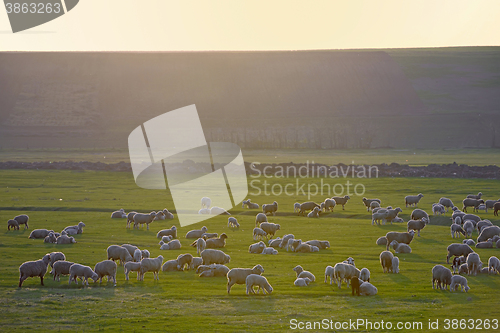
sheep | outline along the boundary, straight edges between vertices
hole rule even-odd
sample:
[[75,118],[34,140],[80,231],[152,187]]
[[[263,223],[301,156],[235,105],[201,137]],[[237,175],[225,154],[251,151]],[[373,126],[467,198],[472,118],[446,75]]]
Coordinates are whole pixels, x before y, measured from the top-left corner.
[[232,217],[229,217],[228,220],[228,228],[239,228],[240,226],[236,218]]
[[397,253],[411,253],[412,251],[410,246],[406,244],[402,243],[400,244],[395,240],[393,240],[390,245],[391,246],[392,246],[396,254]]
[[161,268],[163,261],[163,257],[164,256],[160,255],[156,258],[145,258],[141,260],[140,276],[140,280],[142,281],[144,280],[144,276],[146,272],[153,272],[153,275],[154,279],[159,280],[159,276],[158,272],[162,269]]
[[477,275],[477,272],[480,270],[481,262],[480,258],[478,254],[474,252],[468,254],[466,262],[467,263],[468,271],[468,275],[471,275],[471,272],[473,275]]
[[126,262],[133,261],[133,257],[130,254],[128,250],[124,247],[117,245],[110,245],[107,249],[107,259],[110,260],[119,260],[121,265],[123,266]]
[[300,210],[300,206],[301,204],[297,202],[295,203],[294,204],[294,213],[297,212],[297,214]]
[[299,278],[303,278],[307,277],[308,278],[313,282],[315,281],[315,276],[311,273],[309,271],[305,271],[300,265],[297,265],[297,266],[293,268],[293,270],[296,274],[296,277]]
[[469,194],[469,196],[468,194],[466,198],[474,199],[478,200],[481,199],[482,195],[481,191],[480,193],[479,191],[477,195]]
[[54,263],[58,261],[62,261],[66,260],[64,253],[60,252],[52,252],[48,255],[50,255],[50,265],[52,269],[54,264]]
[[486,200],[484,204],[485,206],[485,211],[487,214],[488,209],[494,209],[494,204],[499,201],[495,200]]
[[176,259],[172,259],[165,262],[162,266],[162,271],[164,272],[177,271],[181,270],[179,268],[178,262]]
[[310,279],[306,277],[307,278],[298,278],[294,281],[294,285],[300,287],[307,287],[311,281]]
[[19,215],[13,218],[13,219],[17,221],[19,226],[23,224],[25,225],[25,228],[23,229],[29,229],[28,223],[29,219],[29,216],[24,214],[23,215]]
[[256,221],[255,225],[257,228],[260,224],[261,223],[269,221],[267,220],[267,216],[263,213],[258,213],[256,216]]
[[227,266],[223,265],[215,264],[213,264],[209,266],[208,265],[209,269],[207,270],[202,272],[199,276],[200,277],[225,277],[229,271],[229,269]]
[[201,207],[203,208],[210,209],[211,205],[211,199],[208,197],[205,197],[201,198]]
[[403,232],[388,232],[386,235],[387,242],[386,246],[386,250],[389,250],[389,246],[392,241],[395,240],[399,243],[401,243],[410,244],[413,239],[414,235],[414,230],[410,230],[410,231],[405,233]]
[[463,239],[463,244],[466,244],[470,246],[471,247],[475,246],[475,241],[471,239],[465,239],[464,241]]
[[8,229],[9,231],[12,227],[15,230],[19,230],[19,224],[16,220],[12,219],[8,220]]
[[173,239],[173,237],[169,235],[170,236],[165,236],[161,237],[161,242],[166,243],[167,243]]
[[[201,252],[201,256],[203,259],[203,264],[205,265],[209,265],[213,263],[216,264],[225,264],[230,262],[230,256],[225,254],[225,253],[220,250],[214,249],[205,249],[205,250]],[[264,246],[265,248],[265,243]]]
[[490,239],[488,240],[483,242],[479,242],[474,246],[477,248],[493,248],[493,243],[492,239]]
[[264,295],[265,295],[267,291],[268,294],[272,293],[273,289],[266,278],[263,276],[256,274],[249,274],[246,278],[246,294],[249,295],[249,293],[255,294],[254,286],[258,286],[257,294],[259,293],[262,288],[262,290]]
[[143,223],[147,225],[147,230],[149,230],[149,224],[153,222],[155,220],[156,216],[156,212],[154,211],[152,211],[152,212],[148,214],[136,213],[133,218],[134,220],[134,229],[137,228],[139,228],[139,223],[142,227]]
[[320,210],[318,207],[314,207],[314,209],[310,212],[308,213],[307,217],[310,218],[319,218],[319,214]]
[[310,245],[305,243],[301,243],[295,248],[294,252],[300,253],[304,253],[319,252],[319,247]]
[[329,241],[309,240],[309,241],[304,242],[312,246],[316,246],[321,249],[326,249],[330,247],[330,245]]
[[137,249],[137,251],[136,249],[133,255],[134,262],[140,262],[142,259],[142,254],[141,250]]
[[417,205],[421,199],[422,198],[424,197],[422,193],[417,194],[419,195],[409,195],[405,197],[405,203],[406,207],[410,206],[414,206],[417,207]]
[[331,286],[333,279],[334,281],[334,267],[333,267],[329,265],[325,267],[325,278],[324,282],[327,283],[328,277],[330,278],[330,284]]
[[82,234],[83,232],[83,227],[87,226],[84,223],[80,221],[78,224],[79,225],[69,226],[64,229],[70,235],[72,235],[75,229],[77,232],[75,233],[79,234]]
[[345,197],[339,197],[335,196],[331,198],[335,201],[335,203],[338,205],[342,205],[342,210],[345,210],[344,207],[347,202],[350,198],[348,195],[343,196]]
[[372,210],[373,212],[373,209],[378,208],[380,208],[380,204],[378,202],[374,201],[370,203],[370,207]]
[[[474,230],[474,225],[472,221],[471,220],[467,220],[463,225],[463,234],[467,237],[471,237],[472,234]],[[459,226],[460,225],[454,224],[455,225]]]
[[282,240],[279,246],[281,248],[285,248],[283,247],[288,246],[288,243],[289,239],[294,239],[294,235],[292,234],[287,234],[285,235],[284,235]]
[[203,272],[207,271],[211,269],[211,265],[199,265],[195,272],[197,274],[199,274]]
[[215,206],[210,209],[210,214],[215,215],[232,215],[224,209],[216,206]]
[[[129,253],[133,258],[134,256],[134,254],[136,250],[138,250],[140,249],[136,246],[129,244],[122,244],[121,247],[126,248]],[[140,259],[139,260],[140,262]]]
[[496,235],[500,235],[500,227],[496,226],[487,226],[482,229],[477,239],[477,242],[480,242],[485,241],[490,238],[491,238]]
[[468,292],[470,289],[467,284],[467,279],[464,277],[459,275],[455,275],[451,277],[450,292],[456,291],[460,285],[462,291]]
[[451,270],[441,265],[435,265],[432,269],[432,288],[435,289],[435,287],[446,290],[449,285],[451,284],[452,276]]
[[150,252],[147,250],[141,250],[142,256],[142,258],[150,258]]
[[[466,215],[466,213],[459,211],[457,211],[453,213],[451,219],[454,223],[458,224],[462,224],[462,217]],[[457,219],[458,217],[458,221],[457,223]]]
[[489,274],[496,273],[494,274],[499,273],[500,275],[500,261],[497,257],[493,256],[491,256],[488,261],[488,268]]
[[134,222],[134,218],[135,214],[138,214],[135,212],[129,212],[127,215],[127,223],[126,228],[130,228],[130,225]]
[[58,283],[60,280],[60,276],[63,275],[69,275],[69,271],[70,267],[75,263],[63,260],[61,260],[54,263],[53,268],[51,273],[53,274],[53,278],[54,282],[57,278]]
[[276,232],[276,231],[280,230],[280,225],[278,224],[266,222],[264,222],[260,224],[260,228],[265,232],[266,232],[269,237],[270,235],[270,238],[273,238]]
[[409,220],[407,223],[407,232],[409,232],[411,230],[416,230],[417,232],[418,237],[420,237],[420,231],[427,225],[428,221],[425,217],[420,220]]
[[414,209],[411,214],[411,219],[416,220],[423,220],[424,218],[428,221],[426,222],[430,222],[430,218],[429,216],[424,210],[420,209]]
[[363,282],[359,287],[359,292],[360,296],[373,296],[377,294],[378,293],[378,289],[370,283],[368,282]]
[[293,239],[293,238],[288,240],[288,243],[286,247],[286,251],[291,250],[289,251],[295,252],[295,249],[299,246],[301,245],[302,241],[301,239]]
[[69,285],[73,281],[78,285],[77,277],[81,279],[83,284],[88,286],[88,278],[92,279],[94,283],[98,280],[98,274],[94,272],[91,268],[91,267],[75,263],[75,264],[71,265],[69,271]]
[[468,274],[468,267],[466,263],[464,263],[459,266],[457,274],[461,275],[463,274],[465,274],[463,275]]
[[446,212],[448,212],[448,209],[454,207],[454,205],[451,199],[445,197],[441,197],[438,203],[446,208]]
[[333,199],[326,198],[324,202],[324,211],[326,212],[327,210],[332,211],[336,205],[336,201]]
[[120,210],[112,212],[111,217],[112,218],[127,218],[127,214],[125,213],[124,209],[120,209]]
[[218,238],[218,233],[203,233],[201,236],[201,238],[203,238],[207,240],[208,239]]
[[281,243],[282,239],[279,237],[275,238],[277,239],[270,239],[268,242],[268,246],[274,248],[279,248],[279,246]]
[[116,278],[117,264],[113,261],[109,260],[105,260],[96,264],[94,268],[94,272],[97,274],[99,281],[100,279],[99,283],[102,283],[102,277],[107,276],[109,282],[109,278],[110,276],[113,280],[114,286],[116,286]]
[[443,205],[435,203],[432,206],[433,215],[444,215],[445,213],[445,207]]
[[251,199],[247,199],[242,202],[242,208],[246,207],[244,206],[246,205],[248,209],[258,209],[260,207],[257,203],[253,203],[252,204]]
[[453,270],[454,275],[462,264],[466,263],[466,258],[465,256],[461,256],[459,257],[454,257],[451,267]]
[[470,253],[474,252],[470,246],[466,244],[455,243],[448,245],[447,250],[448,254],[447,255],[447,264],[449,264],[449,258],[453,256],[466,256]]
[[362,200],[364,204],[367,208],[367,212],[368,211],[370,210],[370,206],[373,201],[374,203],[374,201],[379,203],[380,205],[381,201],[380,199],[368,199],[364,197],[363,199],[362,197]]
[[481,233],[482,229],[485,227],[489,226],[493,226],[493,224],[488,220],[480,220],[476,225],[478,232]]
[[458,239],[460,234],[460,233],[466,236],[466,231],[458,224],[453,223],[450,227],[452,238],[455,238],[455,234],[456,235]]
[[379,237],[376,241],[376,245],[386,245],[387,243],[387,238],[384,236]]
[[380,257],[379,255],[381,265],[385,274],[387,270],[387,273],[393,270],[392,265],[392,263],[394,256],[392,253],[392,252],[386,250],[386,251],[381,252]]
[[202,251],[206,248],[206,242],[204,238],[199,238],[190,245],[197,248],[197,255],[200,255]]
[[496,202],[494,205],[493,210],[494,208],[494,216],[498,216],[498,212],[500,209],[500,202]]
[[44,239],[44,243],[52,243],[52,244],[56,243],[57,239],[56,234],[52,232],[50,232]]
[[161,243],[160,251],[161,250],[177,250],[181,248],[182,247],[180,241],[176,239],[166,243],[159,242]]
[[43,278],[46,273],[48,264],[50,263],[50,254],[46,254],[42,259],[35,261],[29,261],[25,262],[19,266],[20,277],[19,284],[19,288],[21,288],[24,281],[29,277],[34,277],[39,276],[41,280],[41,285],[44,287]]
[[342,262],[345,263],[346,263],[355,267],[355,265],[354,258],[350,257],[347,258],[347,259]]
[[353,297],[356,293],[357,296],[360,296],[360,286],[363,282],[363,281],[356,277],[352,277],[351,280],[352,293]]
[[278,254],[278,251],[275,249],[271,247],[266,247],[261,253],[261,254],[276,255]]
[[156,215],[154,219],[155,221],[158,220],[165,220],[165,213],[164,215],[163,211],[158,211],[156,214]]
[[200,238],[202,234],[207,232],[207,230],[208,230],[206,226],[203,226],[201,229],[197,230],[192,230],[187,232],[185,238],[189,239],[190,238]]
[[211,248],[221,248],[225,247],[226,241],[226,239],[229,237],[224,233],[222,233],[219,238],[211,239],[207,239],[206,242],[206,248],[210,249]]
[[30,234],[28,238],[31,239],[44,239],[50,232],[54,232],[53,230],[41,229],[34,229]]
[[304,212],[315,210],[313,209],[318,208],[316,211],[318,212],[320,209],[320,205],[314,202],[310,201],[309,202],[305,202],[301,204],[300,203],[300,208],[298,214],[299,215],[303,215],[306,213]]
[[372,224],[373,226],[375,222],[378,226],[379,225],[381,224],[377,221],[382,221],[382,224],[385,224],[386,220],[389,215],[389,214],[388,210],[384,209],[380,209],[373,213],[372,214]]
[[269,213],[270,213],[274,216],[276,212],[278,209],[278,204],[275,200],[272,204],[263,204],[262,207],[263,213],[267,215]]
[[56,238],[56,244],[69,244],[76,243],[76,239],[75,241],[74,237],[69,237],[66,235],[62,235]]
[[187,267],[188,269],[191,264],[193,259],[193,257],[191,254],[187,253],[188,254],[182,254],[177,257],[178,266],[177,268],[182,271],[183,270],[184,270],[187,265]]
[[267,236],[267,233],[265,231],[258,227],[255,227],[253,230],[253,240],[262,239]]
[[481,218],[479,216],[472,214],[465,214],[461,216],[462,222],[462,223],[468,220],[471,220],[474,224],[475,226],[480,220],[481,222]]
[[395,221],[398,216],[399,213],[403,211],[402,210],[400,207],[396,207],[395,209],[389,208],[387,208],[388,213],[385,219],[390,222],[396,222],[400,220]]
[[137,272],[137,280],[141,279],[140,278],[140,273],[141,263],[139,262],[127,262],[126,264],[125,262],[124,268],[125,280],[128,281],[129,279],[129,273],[133,271]]
[[203,264],[203,259],[200,257],[193,257],[193,259],[188,269],[190,270],[197,269],[199,266]]
[[340,290],[342,281],[346,281],[348,287],[350,281],[352,277],[359,277],[360,273],[360,272],[357,268],[352,265],[344,263],[338,263],[333,267],[334,273],[334,280],[337,284]]
[[475,199],[467,198],[463,200],[463,212],[467,212],[467,207],[473,207],[473,211],[477,211],[477,209],[480,204],[484,204],[484,200],[480,199]]
[[248,268],[234,268],[230,270],[227,274],[227,280],[228,278],[227,287],[227,291],[229,295],[231,289],[234,284],[245,284],[247,276],[251,274],[260,275],[264,272],[264,268],[259,264],[250,269]]
[[392,222],[397,223],[403,223],[404,221],[404,219],[398,216],[394,218],[391,222],[392,225]]
[[262,241],[260,241],[260,242],[252,244],[249,247],[249,253],[253,253],[258,254],[262,253],[262,252],[266,247],[264,242]]
[[177,229],[175,225],[174,225],[169,229],[160,230],[157,234],[157,238],[161,238],[164,236],[172,236],[174,239],[177,238]]

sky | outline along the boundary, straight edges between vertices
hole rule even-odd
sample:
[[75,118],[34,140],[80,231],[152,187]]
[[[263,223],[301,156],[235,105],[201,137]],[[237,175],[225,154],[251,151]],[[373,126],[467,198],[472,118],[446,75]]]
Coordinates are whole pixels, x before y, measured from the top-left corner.
[[[265,0],[197,0],[81,0],[73,10],[54,20],[22,32],[12,33],[6,11],[0,8],[0,51],[184,51],[207,50],[296,50],[319,49],[396,48],[463,46],[500,46],[500,0],[331,0],[327,1]],[[32,0],[9,0],[13,2]]]

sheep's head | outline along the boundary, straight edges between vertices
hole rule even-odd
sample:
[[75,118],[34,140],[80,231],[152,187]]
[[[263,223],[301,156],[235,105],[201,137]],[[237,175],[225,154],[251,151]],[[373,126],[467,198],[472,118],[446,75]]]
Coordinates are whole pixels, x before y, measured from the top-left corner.
[[259,264],[255,266],[252,269],[252,273],[255,274],[262,275],[260,274],[264,273],[264,268]]
[[420,198],[424,197],[422,193],[419,193],[418,196]]
[[97,273],[93,272],[93,274],[92,274],[91,278],[95,284],[99,278]]
[[78,225],[79,228],[82,228],[86,226],[83,222],[79,222]]
[[226,239],[229,237],[224,233],[222,233],[219,238],[222,239]]
[[206,226],[204,226],[201,228],[201,232],[204,233],[208,230]]
[[415,233],[414,230],[411,230],[407,233],[412,237],[413,237]]
[[294,271],[298,274],[300,274],[303,270],[303,268],[299,265],[297,265],[297,266],[293,268],[293,272]]
[[225,255],[224,259],[224,263],[229,263],[231,258],[230,257],[229,255]]
[[345,195],[344,198],[348,200],[351,198],[347,195]]

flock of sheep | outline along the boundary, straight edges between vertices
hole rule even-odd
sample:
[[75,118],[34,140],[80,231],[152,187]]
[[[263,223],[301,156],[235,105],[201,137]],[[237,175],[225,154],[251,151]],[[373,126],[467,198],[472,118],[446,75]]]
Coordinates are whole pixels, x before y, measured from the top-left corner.
[[[198,258],[188,253],[181,254],[175,259],[165,261],[162,255],[151,259],[149,251],[129,244],[111,245],[107,248],[107,259],[96,264],[94,268],[69,261],[62,252],[53,252],[36,261],[25,262],[19,267],[20,275],[19,288],[27,277],[39,276],[42,284],[49,264],[52,270],[53,279],[59,281],[60,275],[69,275],[69,284],[80,279],[88,286],[88,278],[96,282],[106,276],[116,284],[117,261],[123,266],[126,281],[130,272],[137,272],[137,280],[143,280],[146,272],[153,272],[153,279],[159,279],[159,272],[193,270],[201,277],[226,277],[228,294],[234,284],[246,284],[246,295],[257,292],[270,293],[274,290],[268,280],[263,276],[264,268],[259,264],[251,268],[228,268],[231,257],[222,251],[228,238],[226,234],[209,233],[204,225],[201,229],[187,231],[185,238],[194,240],[190,245],[196,248]],[[432,286],[453,291],[460,286],[463,291],[470,290],[466,278],[460,274],[500,273],[500,260],[492,255],[488,261],[488,267],[484,267],[478,254],[473,251],[471,246],[478,248],[500,248],[500,228],[474,214],[467,214],[466,207],[473,207],[475,211],[493,209],[496,216],[500,206],[500,201],[481,200],[482,193],[464,198],[462,212],[447,198],[440,198],[439,202],[432,205],[432,215],[442,215],[452,210],[451,237],[464,235],[464,243],[454,243],[447,247],[447,264],[453,256],[452,270],[442,265],[432,267]],[[249,245],[249,254],[277,255],[279,250],[301,253],[318,252],[331,246],[328,240],[313,240],[303,241],[290,234],[275,238],[276,233],[282,231],[280,224],[268,222],[268,216],[274,216],[278,210],[277,201],[262,205],[262,213],[256,214],[255,227],[252,232],[253,240],[258,242]],[[392,253],[412,253],[410,244],[417,232],[417,237],[430,221],[430,216],[425,210],[416,208],[423,194],[405,196],[405,206],[415,206],[405,232],[388,232],[376,241],[376,245],[385,245],[386,249],[380,253],[380,262],[383,272],[399,273],[399,258]],[[325,284],[330,278],[330,284],[335,283],[340,289],[342,282],[351,287],[353,295],[374,295],[378,292],[376,287],[370,283],[370,272],[368,268],[357,269],[353,258],[349,257],[344,261],[325,268]],[[307,202],[294,204],[294,213],[316,219],[323,212],[331,211],[337,206],[345,207],[350,196],[326,198],[323,203]],[[405,221],[397,215],[402,212],[402,208],[381,208],[381,200],[363,198],[362,202],[372,214],[371,224],[400,223]],[[29,238],[42,239],[46,242],[58,244],[76,243],[73,237],[67,236],[82,233],[85,224],[81,222],[75,226],[69,226],[59,233],[45,229],[32,230]],[[112,213],[111,218],[127,218],[127,229],[133,222],[134,228],[146,224],[148,231],[150,222],[174,218],[173,214],[166,209],[146,214],[132,212],[127,214],[122,209]],[[178,250],[182,247],[177,235],[177,228],[173,226],[157,233],[161,250]],[[316,281],[315,275],[298,265],[292,270],[296,273],[295,286],[306,287]],[[230,214],[218,207],[211,207],[211,200],[205,196],[201,201],[202,208],[198,213]],[[20,215],[8,221],[8,229],[18,229],[21,223],[28,229],[28,215]],[[248,200],[243,201],[242,206],[251,209],[260,209],[259,205]],[[230,216],[227,227],[236,229],[240,226],[236,218]],[[469,238],[474,231],[478,232],[477,243]]]

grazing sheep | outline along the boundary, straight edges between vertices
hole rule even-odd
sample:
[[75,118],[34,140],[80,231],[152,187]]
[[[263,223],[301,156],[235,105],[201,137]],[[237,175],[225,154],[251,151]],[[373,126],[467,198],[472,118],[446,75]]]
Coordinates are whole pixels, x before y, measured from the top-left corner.
[[126,264],[125,262],[124,268],[125,280],[128,281],[129,279],[129,273],[133,271],[137,272],[137,280],[141,279],[140,278],[140,273],[141,263],[139,262],[127,262]]
[[448,209],[454,207],[454,205],[451,199],[445,197],[441,197],[438,203],[446,208],[446,212],[448,212]]
[[224,209],[220,207],[215,206],[210,209],[210,214],[215,215],[232,215]]
[[447,288],[451,283],[452,275],[451,270],[441,265],[435,265],[432,269],[432,288],[435,289],[435,287],[446,290]]
[[446,211],[445,212],[445,207],[443,205],[436,203],[432,205],[433,216],[434,215],[444,215]]
[[480,193],[479,191],[477,195],[469,194],[469,196],[468,194],[466,198],[476,199],[477,200],[481,199],[482,195],[481,191]]
[[193,258],[194,257],[190,254],[188,253],[186,254],[182,254],[177,257],[178,266],[177,268],[182,271],[183,270],[184,270],[187,265],[188,270],[192,262]]
[[209,266],[209,270],[204,271],[198,276],[201,277],[225,277],[229,271],[229,269],[227,266],[223,265],[215,264],[213,264]]
[[161,268],[163,261],[163,256],[161,255],[156,258],[145,258],[141,260],[140,276],[140,280],[143,281],[144,279],[144,274],[147,272],[153,272],[153,275],[154,279],[159,280],[159,276],[158,272],[162,269]]
[[422,230],[428,223],[428,221],[425,217],[420,220],[409,220],[407,223],[407,231],[413,230],[415,231],[416,229],[418,237],[420,237],[420,230]]
[[130,228],[130,225],[134,222],[134,218],[135,214],[138,214],[135,212],[129,212],[127,215],[127,223],[126,228]]
[[278,253],[279,252],[275,249],[271,247],[267,247],[260,253],[262,254],[273,255],[277,255]]
[[[471,220],[467,220],[463,225],[463,230],[466,237],[471,237],[472,234],[474,230],[474,225],[472,221]],[[453,224],[456,225],[458,224]]]
[[[466,231],[458,224],[453,223],[450,227],[452,238],[456,238],[455,237],[456,234],[457,238],[460,238],[460,233],[466,236]],[[471,232],[472,234],[472,231]]]
[[129,253],[133,258],[134,256],[134,254],[136,250],[138,250],[140,249],[136,246],[129,244],[122,244],[121,247],[126,248]]
[[342,210],[344,210],[344,207],[347,202],[350,198],[348,195],[343,196],[345,197],[339,197],[335,196],[331,198],[335,201],[335,203],[338,205],[342,205]]
[[199,274],[205,271],[206,271],[210,270],[212,265],[199,265],[195,272],[197,274]]
[[468,220],[471,220],[474,224],[475,226],[480,220],[481,222],[481,218],[477,215],[473,214],[465,214],[461,216],[462,220],[462,224],[463,223]]
[[125,212],[123,208],[117,211],[112,212],[111,217],[112,218],[127,218],[127,214]]
[[208,230],[206,226],[203,226],[201,229],[197,230],[192,230],[187,232],[185,238],[189,239],[190,238],[196,239],[202,237],[202,234],[207,232],[207,230]]
[[193,257],[193,259],[189,267],[189,270],[193,270],[198,268],[199,266],[203,264],[203,259],[200,257]]
[[370,280],[370,271],[366,268],[362,268],[360,272],[359,278],[364,282],[369,282]]
[[329,241],[309,240],[309,241],[304,242],[312,246],[316,246],[321,249],[325,249],[330,248],[330,244]]
[[25,228],[23,229],[29,229],[28,223],[29,219],[29,216],[24,214],[23,215],[19,215],[13,218],[18,222],[18,224],[19,226],[23,224],[25,225]]
[[493,226],[493,224],[488,220],[480,220],[476,225],[479,234],[480,232],[481,234],[482,229],[488,226]]
[[69,285],[73,281],[78,285],[77,277],[81,279],[83,284],[89,286],[88,282],[88,278],[92,279],[94,283],[98,280],[98,274],[94,272],[91,268],[91,267],[75,263],[75,264],[71,265],[69,271]]
[[500,261],[497,257],[493,256],[491,256],[488,261],[488,268],[489,274],[496,273],[494,274],[499,273],[500,275]]
[[264,271],[263,267],[259,264],[250,269],[246,268],[234,268],[230,270],[227,274],[227,280],[228,278],[227,287],[227,291],[229,295],[231,289],[234,284],[244,284],[246,283],[246,279],[249,275],[253,274],[256,275],[260,275],[265,272]]
[[177,229],[175,225],[170,228],[171,229],[166,229],[162,230],[157,233],[157,238],[161,238],[164,236],[172,236],[174,239],[177,238]]
[[307,287],[311,281],[309,278],[305,277],[306,278],[298,278],[294,281],[294,285],[300,287]]
[[62,235],[56,238],[56,244],[69,244],[76,243],[76,239],[75,241],[74,237],[69,237],[66,235]]
[[476,209],[477,213],[478,212],[481,210],[485,211],[486,213],[487,211],[487,209],[485,204],[480,204]]
[[[398,274],[399,272],[399,258],[396,256],[394,256],[392,260],[392,271],[394,274]],[[398,253],[397,251],[396,253]]]
[[310,218],[319,218],[319,214],[320,210],[318,207],[315,207],[312,211],[308,213],[307,217]]
[[364,282],[359,286],[359,290],[360,296],[373,296],[377,294],[378,293],[378,289],[370,283],[368,282]]
[[[182,247],[180,241],[176,239],[165,244],[161,244],[160,250],[177,250],[181,248]],[[161,241],[160,243],[162,243]]]
[[473,211],[477,211],[477,207],[478,209],[479,205],[484,204],[484,200],[480,199],[474,199],[468,198],[463,200],[463,212],[467,212],[467,207],[473,207]]
[[107,249],[107,259],[110,260],[119,260],[121,265],[123,266],[126,262],[133,261],[133,257],[131,256],[129,251],[124,247],[117,245],[110,245]]
[[493,243],[492,239],[490,239],[488,240],[483,242],[479,242],[474,246],[477,248],[493,248]]
[[248,209],[258,209],[260,207],[257,203],[253,203],[252,204],[251,199],[247,199],[242,202],[242,208],[246,207],[244,206],[246,205]]
[[267,216],[263,213],[258,213],[256,216],[256,221],[255,225],[257,228],[260,224],[261,223],[269,221],[267,220]]
[[100,279],[99,283],[102,283],[102,277],[107,276],[109,282],[109,277],[113,278],[114,286],[116,286],[116,278],[117,264],[113,261],[109,260],[105,260],[96,264],[94,268],[94,272],[97,274],[99,281]]
[[477,239],[477,242],[481,242],[493,237],[496,235],[500,235],[500,227],[496,226],[487,226],[482,229]]
[[463,239],[463,244],[466,244],[470,246],[471,247],[475,246],[475,241],[471,239],[465,239],[464,241]]
[[470,289],[467,284],[467,279],[464,277],[460,275],[454,275],[453,277],[452,275],[450,286],[450,292],[457,291],[458,287],[460,286],[462,291],[468,292]]
[[469,254],[468,254],[466,262],[467,263],[468,271],[468,275],[471,275],[471,272],[473,275],[477,275],[477,273],[480,269],[481,263],[481,261],[478,253],[473,252]]
[[376,242],[376,245],[387,245],[387,238],[384,236],[382,236],[378,238]]
[[327,283],[328,276],[330,279],[330,284],[331,286],[333,279],[334,281],[334,267],[333,267],[329,265],[325,267],[325,281],[323,282]]
[[459,266],[457,274],[461,275],[464,274],[462,275],[468,274],[468,267],[466,263],[464,263]]
[[221,248],[225,247],[226,241],[226,239],[229,237],[224,233],[222,233],[219,238],[211,239],[207,239],[206,242],[206,248]]
[[142,259],[142,254],[141,250],[137,249],[137,251],[136,249],[133,255],[134,262],[140,262]]
[[377,221],[381,221],[384,225],[386,221],[388,216],[389,216],[389,211],[385,209],[381,209],[372,213],[372,224],[373,226],[375,222],[378,226],[379,225],[381,224]]
[[298,215],[304,215],[305,213],[305,212],[314,210],[315,208],[319,208],[315,211],[318,212],[320,208],[320,205],[314,202],[310,201],[309,202],[305,202],[300,205],[300,209],[298,213]]
[[453,270],[454,275],[462,264],[466,263],[466,258],[465,256],[461,256],[459,257],[454,257],[451,267]]
[[401,243],[410,244],[413,239],[414,235],[414,231],[410,230],[409,232],[388,232],[385,237],[387,238],[386,250],[389,250],[389,246],[392,241],[395,240],[399,243]]
[[264,295],[265,295],[267,291],[268,294],[272,293],[273,289],[266,278],[263,276],[256,274],[251,274],[246,277],[246,294],[249,295],[249,293],[255,294],[254,286],[258,286],[257,294],[259,293],[262,288],[262,290]]
[[181,270],[177,267],[179,266],[177,260],[175,259],[171,260],[169,260],[165,262],[162,266],[162,271],[164,272],[177,271]]
[[264,242],[262,241],[260,241],[260,242],[252,244],[249,247],[249,253],[253,253],[258,254],[262,253],[262,252],[266,247]]
[[422,220],[425,218],[427,221],[428,224],[430,222],[430,218],[429,216],[424,210],[420,209],[414,209],[411,214],[411,219],[416,220]]
[[12,219],[8,220],[8,229],[9,231],[12,227],[15,230],[19,230],[19,224],[16,220]]
[[42,259],[35,261],[27,261],[20,265],[19,270],[20,274],[19,287],[20,289],[22,287],[22,283],[29,277],[34,277],[39,276],[41,280],[41,284],[43,287],[43,278],[46,273],[48,264],[50,263],[50,254],[46,254]]
[[406,244],[402,243],[401,244],[399,243],[395,240],[393,240],[390,245],[391,246],[392,246],[396,254],[397,253],[411,253],[412,251],[410,246]]
[[309,271],[305,271],[300,265],[297,265],[297,266],[293,268],[293,270],[296,274],[296,277],[299,278],[309,278],[313,283],[315,280],[315,276],[311,273]]
[[288,242],[290,239],[294,239],[294,235],[292,234],[286,234],[283,238],[279,246],[280,248],[284,248],[284,247],[288,246]]
[[229,217],[228,220],[228,228],[239,228],[240,225],[239,224],[236,218],[232,217]]
[[374,202],[378,202],[380,207],[381,200],[379,199],[368,199],[364,197],[363,199],[362,197],[362,200],[364,204],[367,208],[367,211],[369,211],[371,206],[371,203]]
[[275,200],[272,204],[264,204],[262,205],[263,213],[267,215],[269,213],[270,213],[274,216],[276,212],[278,209],[278,204]]
[[142,227],[143,223],[147,225],[147,230],[149,230],[149,224],[153,222],[155,220],[156,216],[156,212],[154,211],[152,211],[152,212],[148,214],[136,213],[133,218],[134,220],[134,229],[137,228],[139,228],[139,223]]
[[344,280],[349,288],[349,284],[352,277],[359,277],[360,273],[360,272],[357,268],[352,265],[345,263],[337,263],[334,267],[334,280],[337,284],[340,290],[342,281]]
[[268,242],[268,246],[274,248],[279,248],[280,245],[282,240],[280,237],[275,238],[277,239],[270,239]]
[[324,211],[326,212],[328,209],[331,213],[336,205],[336,201],[332,199],[328,198],[323,202],[324,206]]
[[265,231],[258,227],[255,227],[253,230],[253,240],[262,239],[267,236],[267,233]]
[[297,212],[297,214],[300,210],[300,206],[301,204],[297,202],[295,203],[294,204],[294,212]]
[[[214,249],[205,249],[205,250],[201,252],[201,256],[203,259],[203,264],[205,265],[209,265],[213,263],[216,264],[225,264],[230,262],[230,256],[225,254],[225,253],[220,250]],[[265,243],[264,246],[265,248]]]
[[272,238],[273,238],[275,234],[279,229],[280,231],[280,225],[278,224],[266,222],[264,222],[260,224],[260,228]]
[[453,243],[448,246],[447,249],[448,254],[447,255],[447,262],[449,265],[449,258],[453,256],[466,256],[471,253],[474,252],[470,246],[466,244]]
[[409,195],[405,197],[405,203],[406,207],[410,206],[414,206],[417,207],[417,205],[420,200],[420,199],[424,197],[422,193],[417,194],[419,195]]
[[52,232],[50,232],[44,239],[44,243],[52,243],[52,244],[56,243],[57,239],[56,234]]
[[83,227],[87,226],[82,222],[79,222],[78,225],[70,226],[67,227],[63,230],[65,231],[70,235],[74,234],[74,230],[76,230],[76,234],[82,234],[83,232]]
[[41,229],[34,229],[30,234],[28,238],[31,239],[44,239],[50,232],[54,232],[53,230]]
[[211,205],[211,199],[208,197],[205,197],[201,198],[201,207],[203,208],[210,209]]
[[388,272],[393,271],[392,266],[394,255],[389,251],[382,251],[379,257],[381,265],[384,273]]
[[63,275],[69,275],[69,271],[70,267],[75,263],[63,260],[58,260],[60,261],[55,262],[53,266],[53,268],[51,272],[53,274],[53,278],[54,282],[57,278],[58,283],[60,280],[60,276]]

